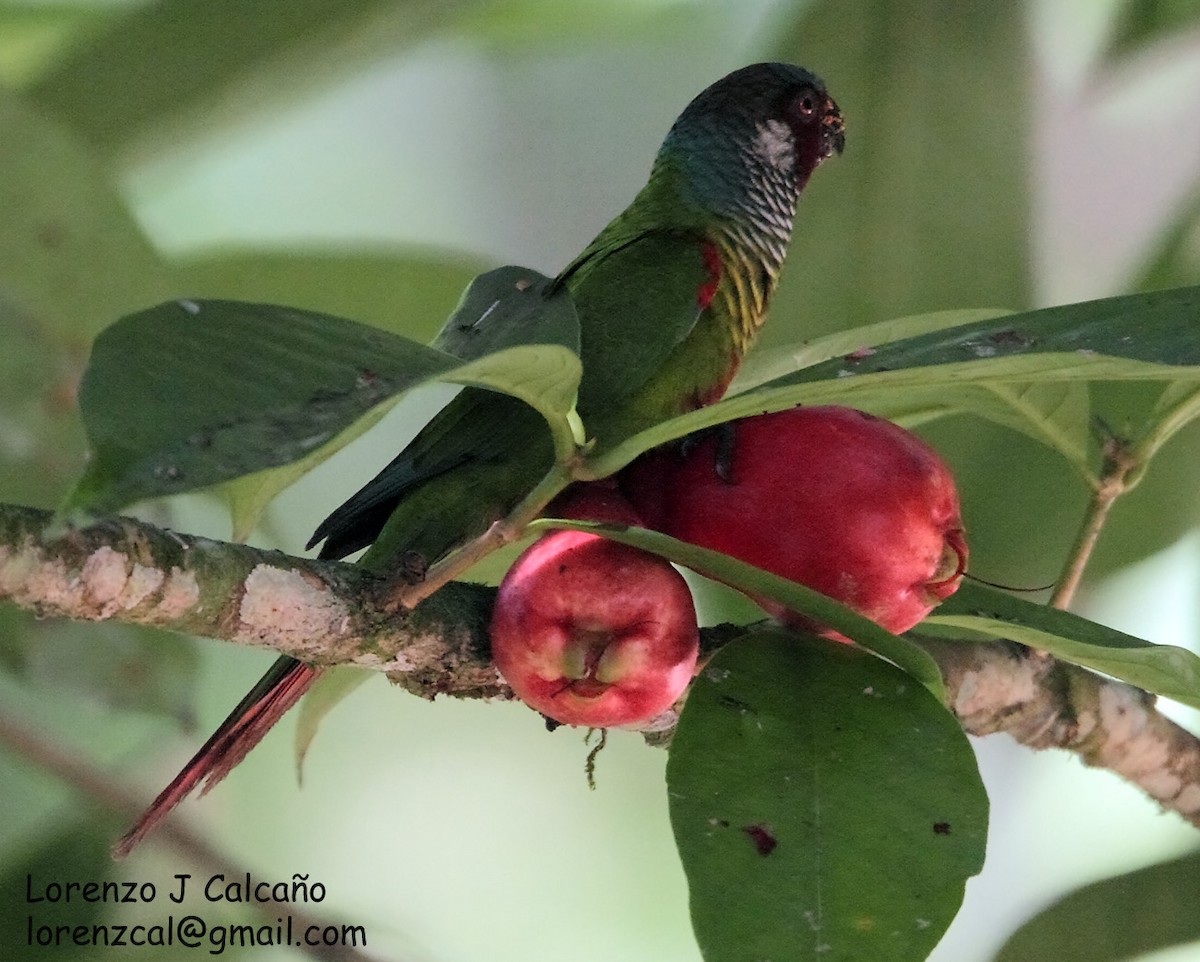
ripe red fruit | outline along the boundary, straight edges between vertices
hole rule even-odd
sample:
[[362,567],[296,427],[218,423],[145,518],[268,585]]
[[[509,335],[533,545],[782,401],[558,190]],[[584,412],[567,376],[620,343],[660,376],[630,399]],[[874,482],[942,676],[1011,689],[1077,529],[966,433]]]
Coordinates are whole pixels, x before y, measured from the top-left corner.
[[[627,469],[620,480],[628,498],[650,526],[682,540],[721,552],[813,588],[848,605],[892,632],[905,632],[957,589],[966,566],[967,552],[954,480],[944,462],[925,442],[895,424],[847,407],[802,407],[732,422],[732,446],[726,459],[728,482],[717,474],[721,436],[712,433],[682,455],[678,446],[652,451]],[[767,599],[755,599],[783,622],[813,630],[811,622]]]
[[[548,717],[565,724],[602,727],[643,723],[662,713],[677,700],[693,676],[698,655],[698,630],[691,593],[679,572],[658,556],[584,532],[563,530],[548,533],[527,549],[510,568],[499,588],[490,628],[494,663],[518,697]],[[554,508],[569,516],[637,523],[636,515],[612,488],[586,489],[574,490]]]
[[571,485],[544,510],[544,516],[582,520],[588,520],[638,526],[644,526],[640,515],[625,497],[614,478],[608,478],[594,482],[582,482]]

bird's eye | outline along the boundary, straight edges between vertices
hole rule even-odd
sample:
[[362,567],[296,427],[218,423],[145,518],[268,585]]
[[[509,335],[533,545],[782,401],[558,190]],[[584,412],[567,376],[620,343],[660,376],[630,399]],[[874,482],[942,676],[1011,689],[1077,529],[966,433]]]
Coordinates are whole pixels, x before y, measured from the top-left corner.
[[793,98],[792,108],[795,115],[802,120],[809,121],[817,116],[819,108],[819,99],[815,91],[810,88],[804,88]]

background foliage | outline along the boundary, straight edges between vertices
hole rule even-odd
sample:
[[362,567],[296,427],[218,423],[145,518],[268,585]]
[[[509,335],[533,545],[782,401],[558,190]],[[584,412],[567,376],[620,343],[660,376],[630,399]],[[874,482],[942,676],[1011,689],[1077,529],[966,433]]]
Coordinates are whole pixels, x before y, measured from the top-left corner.
[[[764,348],[914,312],[963,307],[1025,307],[1200,280],[1200,17],[1192,4],[1055,2],[1009,5],[911,0],[730,3],[716,0],[586,0],[569,6],[547,0],[314,0],[254,5],[218,0],[84,3],[0,3],[0,499],[53,507],[83,463],[73,390],[93,337],[116,317],[174,295],[273,301],[369,321],[423,341],[435,331],[472,274],[499,263],[523,263],[553,274],[635,193],[669,121],[702,86],[741,63],[776,57],[821,72],[848,117],[848,150],[810,185]],[[600,758],[598,792],[585,790],[582,744],[567,730],[549,736],[521,705],[421,704],[374,680],[330,717],[307,759],[304,792],[295,791],[287,724],[216,792],[186,813],[220,846],[263,878],[306,873],[328,886],[327,912],[367,927],[374,954],[408,959],[555,958],[567,944],[574,959],[697,959],[661,784],[665,757],[620,734]],[[0,608],[0,704],[151,796],[271,657],[144,632],[41,623]],[[1195,848],[1195,838],[1112,778],[989,740],[977,744],[994,806],[988,864],[934,960],[984,961],[1019,922],[1068,888]],[[1086,494],[1070,464],[1005,428],[962,419],[927,428],[960,476],[975,571],[986,578],[1030,585],[1051,581],[1076,529]],[[1144,483],[1119,505],[1102,542],[1083,613],[1156,640],[1195,646],[1197,590],[1198,431],[1187,429],[1162,454]],[[0,908],[6,933],[24,925],[23,875],[97,878],[120,821],[16,757],[0,753]],[[431,389],[283,496],[253,540],[296,551],[322,516],[387,460],[443,389]],[[210,501],[192,496],[142,512],[178,528],[226,537],[224,517]],[[187,861],[168,848],[148,849],[118,871],[164,885]],[[1140,401],[1137,385],[1105,388],[1101,410],[1118,427]],[[1136,916],[1128,883],[1107,893],[1112,915]],[[1197,898],[1173,885],[1155,893],[1190,914]],[[710,592],[709,617],[741,603]],[[1186,947],[1155,960],[1200,958]]]

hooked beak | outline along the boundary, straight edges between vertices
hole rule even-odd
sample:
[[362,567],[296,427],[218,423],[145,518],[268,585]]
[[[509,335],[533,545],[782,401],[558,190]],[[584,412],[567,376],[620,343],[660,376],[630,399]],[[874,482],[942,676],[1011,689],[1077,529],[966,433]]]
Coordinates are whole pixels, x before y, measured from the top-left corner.
[[843,151],[845,142],[844,131],[844,123],[841,112],[833,98],[827,97],[822,122],[823,144],[824,148],[823,159],[829,157],[835,152],[840,155]]

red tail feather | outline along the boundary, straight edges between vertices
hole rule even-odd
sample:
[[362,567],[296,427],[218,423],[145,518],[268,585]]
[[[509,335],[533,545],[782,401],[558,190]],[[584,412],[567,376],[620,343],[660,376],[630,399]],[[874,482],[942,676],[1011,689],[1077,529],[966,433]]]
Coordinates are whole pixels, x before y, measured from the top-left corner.
[[299,699],[318,677],[321,670],[290,658],[280,658],[242,700],[208,740],[153,802],[132,828],[114,844],[111,852],[114,859],[123,859],[177,805],[199,786],[201,796],[224,778],[261,740],[269,730]]

